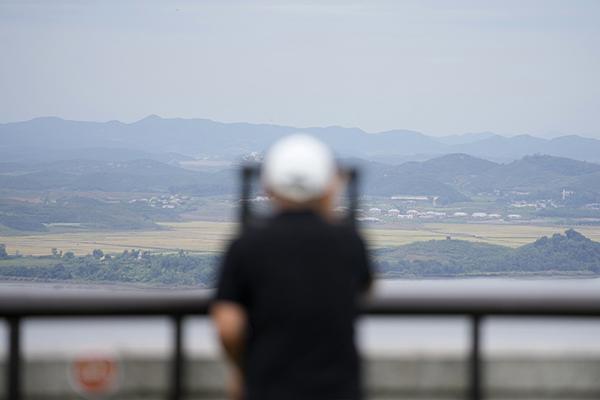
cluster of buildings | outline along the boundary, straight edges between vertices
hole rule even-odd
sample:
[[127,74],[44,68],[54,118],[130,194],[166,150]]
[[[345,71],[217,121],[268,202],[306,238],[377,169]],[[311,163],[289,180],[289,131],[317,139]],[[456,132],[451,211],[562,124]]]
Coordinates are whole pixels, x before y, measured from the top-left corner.
[[403,212],[396,208],[384,209],[373,207],[366,210],[358,209],[359,220],[369,222],[379,222],[385,219],[416,220],[414,219],[424,220],[457,218],[479,220],[501,220],[505,219],[512,220],[517,220],[522,218],[522,214],[509,214],[505,216],[498,213],[474,212],[470,213],[464,212],[458,212],[450,213],[442,211],[420,211],[413,208]]
[[510,205],[514,208],[532,208],[536,210],[544,209],[549,208],[556,208],[559,206],[552,200],[545,200],[527,201],[523,200],[521,201],[513,201]]
[[154,196],[149,198],[132,199],[127,203],[131,204],[139,204],[139,203],[148,205],[153,208],[174,209],[183,205],[190,200],[189,196],[177,194],[171,195]]

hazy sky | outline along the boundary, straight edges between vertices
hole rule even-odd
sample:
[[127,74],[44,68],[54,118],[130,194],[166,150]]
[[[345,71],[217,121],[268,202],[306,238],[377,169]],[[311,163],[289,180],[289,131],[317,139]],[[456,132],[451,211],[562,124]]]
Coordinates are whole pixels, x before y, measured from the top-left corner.
[[268,122],[298,126],[331,125],[355,126],[371,131],[404,128],[437,135],[468,132],[491,131],[506,134],[528,133],[537,135],[578,134],[600,138],[600,1],[333,1],[297,2],[205,1],[14,1],[0,0],[0,122],[23,120],[39,116],[54,115],[70,119],[134,121],[152,113],[167,117],[199,117],[225,121]]

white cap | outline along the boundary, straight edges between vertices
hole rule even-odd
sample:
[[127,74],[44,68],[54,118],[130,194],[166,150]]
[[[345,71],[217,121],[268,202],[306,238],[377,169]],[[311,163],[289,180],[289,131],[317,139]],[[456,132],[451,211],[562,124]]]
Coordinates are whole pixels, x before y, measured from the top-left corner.
[[318,198],[324,195],[327,189],[332,182],[336,172],[336,168],[333,154],[325,144],[311,136],[300,134],[294,134],[279,140],[269,149],[264,160],[262,168],[262,184],[276,195],[288,200],[296,202],[303,202]]

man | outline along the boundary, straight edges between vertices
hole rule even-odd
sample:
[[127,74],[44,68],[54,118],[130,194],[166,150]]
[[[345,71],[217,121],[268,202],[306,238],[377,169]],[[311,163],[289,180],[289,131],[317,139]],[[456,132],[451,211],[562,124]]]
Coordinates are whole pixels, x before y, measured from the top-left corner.
[[370,286],[371,273],[364,243],[356,231],[347,225],[334,224],[332,210],[339,178],[332,154],[326,146],[310,136],[292,135],[279,141],[269,150],[263,164],[262,181],[274,204],[276,215],[260,228],[248,229],[231,243],[224,258],[215,299],[211,311],[225,351],[232,365],[230,391],[230,398],[236,400],[354,400],[362,398],[359,361],[354,341],[354,322],[357,311],[357,297]]

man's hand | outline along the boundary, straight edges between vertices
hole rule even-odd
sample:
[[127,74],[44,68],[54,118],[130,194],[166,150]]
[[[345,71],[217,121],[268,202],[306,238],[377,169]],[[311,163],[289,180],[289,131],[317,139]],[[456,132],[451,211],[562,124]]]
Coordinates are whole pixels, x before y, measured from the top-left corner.
[[245,349],[244,350],[247,321],[247,314],[243,307],[234,302],[222,301],[217,301],[211,308],[211,313],[216,326],[222,344],[228,359],[233,364],[228,386],[228,392],[230,400],[243,400],[243,374],[242,361]]
[[243,377],[241,372],[238,368],[234,366],[231,370],[230,374],[228,378],[229,380],[227,386],[227,394],[229,400],[244,400],[244,382]]

